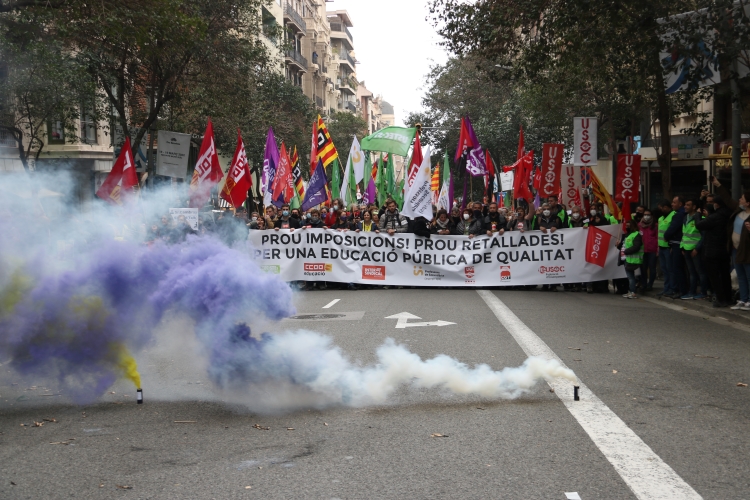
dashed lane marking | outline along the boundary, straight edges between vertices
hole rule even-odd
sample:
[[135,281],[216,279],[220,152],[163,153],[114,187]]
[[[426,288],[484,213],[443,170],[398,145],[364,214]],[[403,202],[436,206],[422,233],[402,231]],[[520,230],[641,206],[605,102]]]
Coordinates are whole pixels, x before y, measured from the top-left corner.
[[335,299],[326,305],[321,308],[325,309],[329,309],[330,308],[340,301],[342,299]]

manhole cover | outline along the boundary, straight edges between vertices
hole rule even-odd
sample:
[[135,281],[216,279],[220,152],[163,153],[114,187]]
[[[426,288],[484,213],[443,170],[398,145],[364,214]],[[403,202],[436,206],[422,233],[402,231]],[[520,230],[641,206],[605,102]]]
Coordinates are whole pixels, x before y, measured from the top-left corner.
[[303,320],[316,320],[335,319],[342,318],[346,316],[345,314],[302,314],[300,315],[292,316],[288,319]]

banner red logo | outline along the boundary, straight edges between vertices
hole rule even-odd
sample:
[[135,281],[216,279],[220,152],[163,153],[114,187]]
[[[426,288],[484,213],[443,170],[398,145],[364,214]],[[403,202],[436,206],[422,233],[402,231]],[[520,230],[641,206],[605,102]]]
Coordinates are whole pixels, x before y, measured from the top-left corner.
[[618,161],[616,181],[615,196],[615,201],[634,202],[639,200],[640,177],[641,155],[618,155]]
[[500,266],[500,280],[503,281],[510,281],[511,279],[511,266]]
[[465,267],[465,275],[467,279],[473,279],[475,275],[475,270],[474,266],[469,266]]
[[386,276],[386,266],[380,266],[362,265],[362,279],[369,280],[385,280]]
[[612,236],[607,232],[600,229],[592,225],[588,230],[585,255],[585,259],[587,263],[595,264],[600,267],[604,267],[609,249]]
[[541,171],[542,177],[540,181],[541,194],[544,196],[553,196],[561,193],[561,171],[562,159],[564,148],[564,144],[543,144],[542,167]]

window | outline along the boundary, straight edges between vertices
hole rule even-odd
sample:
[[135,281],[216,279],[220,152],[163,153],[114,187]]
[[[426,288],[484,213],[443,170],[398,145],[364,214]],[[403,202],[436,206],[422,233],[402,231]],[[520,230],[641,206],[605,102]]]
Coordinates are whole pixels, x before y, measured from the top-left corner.
[[64,123],[60,120],[53,120],[48,123],[48,140],[50,144],[64,144],[65,140]]
[[94,110],[93,110],[91,105],[84,103],[81,107],[81,138],[83,143],[90,144],[97,144],[97,127]]

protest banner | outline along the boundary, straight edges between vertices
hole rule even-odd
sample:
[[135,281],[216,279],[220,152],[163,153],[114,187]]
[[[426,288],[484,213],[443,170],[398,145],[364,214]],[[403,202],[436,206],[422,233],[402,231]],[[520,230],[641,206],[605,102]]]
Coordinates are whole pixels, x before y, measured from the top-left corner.
[[[267,231],[250,231],[251,256],[265,271],[277,274],[286,281],[303,280],[382,285],[423,286],[507,286],[590,282],[625,277],[624,268],[616,266],[618,253],[613,244],[608,245],[603,266],[586,262],[587,228],[571,228],[549,233],[534,231],[522,233],[515,231],[490,237],[482,235],[472,239],[461,236],[435,236],[426,238],[410,234],[360,233],[318,229]],[[598,228],[614,236],[619,232],[619,225]]]
[[169,212],[173,220],[176,224],[180,215],[185,216],[186,220],[190,225],[193,230],[198,230],[199,216],[199,208],[170,208]]

